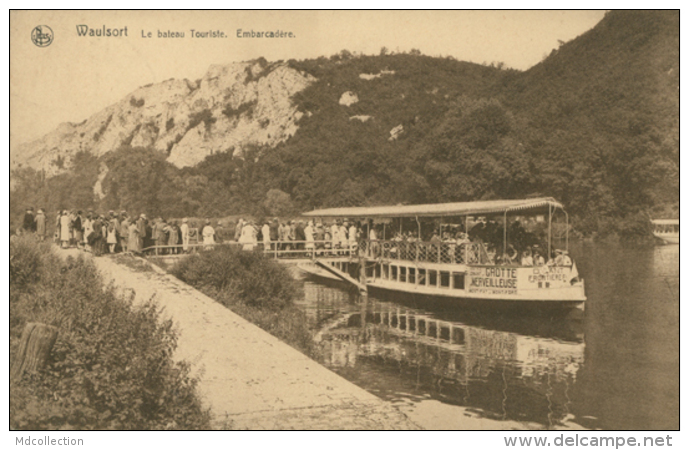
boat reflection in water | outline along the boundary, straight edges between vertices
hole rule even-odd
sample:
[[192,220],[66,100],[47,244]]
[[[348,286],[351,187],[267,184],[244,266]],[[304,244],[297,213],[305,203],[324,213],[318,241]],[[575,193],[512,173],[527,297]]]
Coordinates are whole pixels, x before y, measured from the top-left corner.
[[[439,428],[450,428],[454,426],[496,428],[502,422],[505,428],[548,428],[572,426],[571,401],[569,396],[584,358],[583,334],[576,329],[580,322],[563,319],[543,320],[543,318],[491,319],[464,316],[459,318],[456,311],[423,310],[407,305],[358,296],[333,286],[307,281],[305,285],[305,299],[302,305],[316,331],[315,340],[320,348],[320,362],[356,384],[391,402],[414,418],[415,413],[430,416],[428,425]],[[474,417],[474,422],[466,424],[469,416]]]

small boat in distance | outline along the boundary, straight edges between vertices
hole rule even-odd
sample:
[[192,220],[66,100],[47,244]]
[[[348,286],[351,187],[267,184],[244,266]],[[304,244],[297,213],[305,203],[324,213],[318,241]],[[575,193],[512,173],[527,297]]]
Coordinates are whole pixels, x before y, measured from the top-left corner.
[[679,219],[652,219],[651,221],[653,225],[653,235],[668,244],[679,244]]
[[[586,298],[583,281],[568,254],[568,217],[561,204],[551,197],[530,199],[479,201],[475,202],[367,207],[330,208],[306,212],[303,216],[320,220],[324,218],[359,224],[362,233],[357,240],[355,252],[350,250],[350,260],[328,260],[314,261],[321,267],[302,267],[306,272],[318,275],[326,270],[348,281],[358,272],[360,287],[460,300],[483,304],[533,306],[583,309]],[[566,223],[560,223],[559,234],[566,239],[565,249],[554,249],[554,214],[559,210]]]

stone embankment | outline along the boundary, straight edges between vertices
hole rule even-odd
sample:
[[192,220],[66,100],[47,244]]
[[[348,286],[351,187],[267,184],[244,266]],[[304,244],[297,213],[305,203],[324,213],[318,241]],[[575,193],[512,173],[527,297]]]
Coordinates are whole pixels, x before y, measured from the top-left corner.
[[[199,391],[205,404],[211,409],[216,427],[238,429],[361,429],[419,429],[419,427],[394,407],[337,375],[271,335],[245,320],[210,298],[154,266],[154,270],[137,270],[107,257],[93,258],[106,283],[111,281],[124,292],[135,295],[135,301],[144,301],[153,298],[164,310],[163,315],[172,319],[179,334],[176,358],[188,361],[192,366],[192,375],[199,379]],[[78,250],[61,250],[60,254],[77,256]]]

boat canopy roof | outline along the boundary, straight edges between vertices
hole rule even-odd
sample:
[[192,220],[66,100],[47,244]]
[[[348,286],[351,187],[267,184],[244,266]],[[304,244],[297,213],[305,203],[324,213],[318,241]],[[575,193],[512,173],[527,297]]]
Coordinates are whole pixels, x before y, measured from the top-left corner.
[[653,219],[651,222],[654,224],[659,225],[679,225],[679,219]]
[[303,216],[314,217],[367,218],[414,217],[431,217],[452,216],[485,215],[527,210],[547,210],[548,206],[564,209],[562,204],[550,197],[541,198],[479,201],[471,202],[388,206],[358,207],[352,207],[321,209],[304,213]]

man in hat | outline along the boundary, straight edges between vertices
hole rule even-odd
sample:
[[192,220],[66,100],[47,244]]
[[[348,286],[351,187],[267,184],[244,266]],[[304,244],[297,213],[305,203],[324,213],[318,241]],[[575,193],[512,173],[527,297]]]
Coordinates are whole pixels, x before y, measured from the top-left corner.
[[29,207],[26,211],[23,219],[23,223],[22,227],[25,232],[36,232],[36,226],[34,214],[34,207]]
[[295,233],[296,241],[298,242],[297,247],[297,249],[302,250],[305,248],[306,235],[304,229],[304,222],[300,220],[297,224],[295,228]]
[[156,222],[153,228],[153,235],[155,240],[156,250],[156,254],[165,254],[167,251],[163,248],[159,248],[167,245],[167,237],[166,232],[167,224],[165,220],[161,217],[159,217]]

